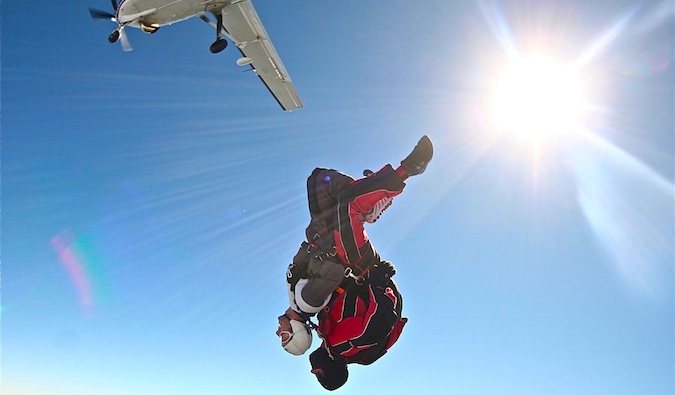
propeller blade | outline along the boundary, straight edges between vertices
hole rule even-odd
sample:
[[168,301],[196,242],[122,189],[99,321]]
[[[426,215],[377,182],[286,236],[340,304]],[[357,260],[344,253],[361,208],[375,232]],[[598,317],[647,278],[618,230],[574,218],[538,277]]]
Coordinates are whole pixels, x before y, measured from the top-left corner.
[[113,10],[117,11],[118,6],[116,0],[111,0],[113,8]]
[[109,12],[96,9],[92,8],[89,8],[89,10],[90,14],[93,19],[114,19],[115,15]]
[[123,51],[128,52],[133,50],[127,37],[123,29],[121,30],[120,31],[120,41]]

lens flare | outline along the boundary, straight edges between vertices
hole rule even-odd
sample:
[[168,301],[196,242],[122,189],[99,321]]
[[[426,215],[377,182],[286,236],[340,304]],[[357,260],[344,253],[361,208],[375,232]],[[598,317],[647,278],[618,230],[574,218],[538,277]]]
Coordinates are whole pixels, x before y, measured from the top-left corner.
[[78,243],[71,242],[72,238],[67,230],[51,239],[50,243],[58,255],[63,266],[67,271],[71,280],[76,288],[81,306],[82,306],[86,316],[90,315],[93,304],[93,292],[90,278],[86,270],[87,266],[83,253]]

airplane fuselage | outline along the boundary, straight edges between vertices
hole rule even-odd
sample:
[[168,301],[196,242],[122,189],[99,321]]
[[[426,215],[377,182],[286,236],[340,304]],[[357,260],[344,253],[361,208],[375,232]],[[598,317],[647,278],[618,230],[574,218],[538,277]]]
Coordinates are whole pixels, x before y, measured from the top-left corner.
[[171,24],[202,14],[209,12],[217,11],[232,2],[230,1],[180,0],[122,0],[117,8],[116,19],[121,23],[125,23],[129,22],[126,26],[141,27],[144,25],[158,27]]

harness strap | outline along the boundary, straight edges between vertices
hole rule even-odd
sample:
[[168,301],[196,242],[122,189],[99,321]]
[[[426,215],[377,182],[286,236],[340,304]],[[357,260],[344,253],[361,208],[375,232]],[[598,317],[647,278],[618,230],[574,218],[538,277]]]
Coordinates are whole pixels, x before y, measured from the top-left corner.
[[307,253],[312,255],[318,259],[322,261],[329,258],[334,258],[337,254],[337,249],[334,245],[329,252],[322,251],[313,245],[303,240],[301,246]]
[[[329,252],[322,251],[313,245],[307,242],[302,242],[301,246],[308,254],[312,255],[321,261],[327,259],[334,258],[337,254],[337,249],[334,245]],[[360,286],[364,284],[369,274],[368,270],[364,271],[365,278],[364,276],[356,275],[351,267],[346,267],[344,273],[344,277],[353,279],[356,284]]]
[[318,325],[316,324],[311,320],[312,315],[302,312],[299,313],[305,321],[306,325],[311,329],[316,330],[318,329]]

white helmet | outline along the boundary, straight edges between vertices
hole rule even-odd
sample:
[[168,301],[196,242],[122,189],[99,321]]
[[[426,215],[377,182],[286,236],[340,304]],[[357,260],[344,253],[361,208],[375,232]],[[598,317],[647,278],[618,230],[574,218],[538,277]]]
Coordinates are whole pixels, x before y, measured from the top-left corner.
[[313,340],[311,330],[305,323],[291,319],[290,322],[292,332],[286,344],[281,346],[289,353],[297,356],[304,354],[311,346]]

